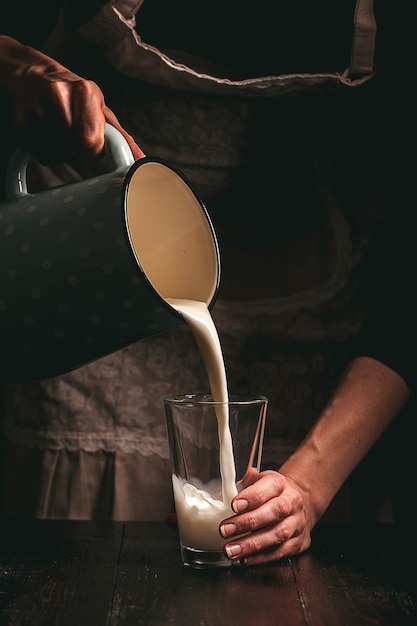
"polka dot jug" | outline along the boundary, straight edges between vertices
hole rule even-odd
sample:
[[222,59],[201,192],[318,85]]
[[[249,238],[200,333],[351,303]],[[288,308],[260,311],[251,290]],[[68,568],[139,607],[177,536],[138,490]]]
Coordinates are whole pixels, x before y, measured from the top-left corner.
[[181,325],[185,321],[165,299],[179,298],[203,301],[211,308],[217,294],[220,276],[219,252],[215,232],[205,207],[181,172],[163,161],[146,157],[135,162],[127,142],[117,130],[107,124],[105,137],[106,155],[111,171],[98,177],[54,188],[36,194],[28,193],[26,182],[26,169],[30,156],[18,148],[10,161],[6,180],[7,202],[0,205],[1,246],[0,251],[0,311],[1,374],[7,382],[22,382],[60,375],[135,342]]

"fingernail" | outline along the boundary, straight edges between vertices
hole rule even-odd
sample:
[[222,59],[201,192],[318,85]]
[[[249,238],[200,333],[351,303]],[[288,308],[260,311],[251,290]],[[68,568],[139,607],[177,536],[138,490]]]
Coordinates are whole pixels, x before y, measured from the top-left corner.
[[232,507],[235,513],[239,513],[245,511],[248,507],[248,501],[244,499],[238,499],[233,503]]
[[230,544],[226,546],[225,545],[225,550],[226,554],[229,559],[233,559],[237,557],[241,552],[241,546],[238,544]]
[[220,526],[220,532],[222,536],[222,537],[226,538],[235,534],[236,532],[236,525],[232,523],[227,523],[229,524],[224,524]]

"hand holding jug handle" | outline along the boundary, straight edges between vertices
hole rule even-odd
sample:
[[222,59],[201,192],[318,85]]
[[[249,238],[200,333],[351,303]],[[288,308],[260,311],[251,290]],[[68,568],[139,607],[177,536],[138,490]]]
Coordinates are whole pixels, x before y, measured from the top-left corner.
[[[11,200],[28,195],[26,177],[26,173],[27,165],[31,157],[23,148],[19,147],[12,154],[7,167],[5,186],[6,198]],[[120,132],[110,124],[106,123],[105,134],[105,151],[109,167],[109,171],[116,171],[128,167],[134,163],[134,158],[127,142]]]

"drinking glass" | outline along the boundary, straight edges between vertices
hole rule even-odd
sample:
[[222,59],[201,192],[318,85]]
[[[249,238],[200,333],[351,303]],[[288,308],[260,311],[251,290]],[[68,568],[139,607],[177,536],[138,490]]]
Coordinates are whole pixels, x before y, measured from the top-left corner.
[[249,481],[253,482],[260,470],[268,399],[263,396],[230,396],[229,402],[215,402],[210,394],[184,394],[164,397],[164,404],[170,451],[173,489],[178,525],[181,555],[184,564],[198,568],[221,566],[228,567],[239,565],[239,561],[227,559],[222,548],[227,541],[220,536],[219,525],[221,521],[234,514],[231,508],[231,500]]

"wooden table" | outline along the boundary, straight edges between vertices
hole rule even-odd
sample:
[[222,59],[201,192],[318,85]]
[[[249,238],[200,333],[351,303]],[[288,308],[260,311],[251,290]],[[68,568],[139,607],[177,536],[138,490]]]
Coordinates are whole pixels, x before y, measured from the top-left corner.
[[15,522],[2,520],[0,526],[0,626],[11,626],[169,626],[376,626],[397,626],[416,625],[415,564],[406,531],[389,524],[363,526],[322,524],[316,528],[311,549],[306,553],[273,565],[225,570],[194,570],[183,566],[180,560],[177,531],[162,523],[120,523],[71,522],[35,520]]

